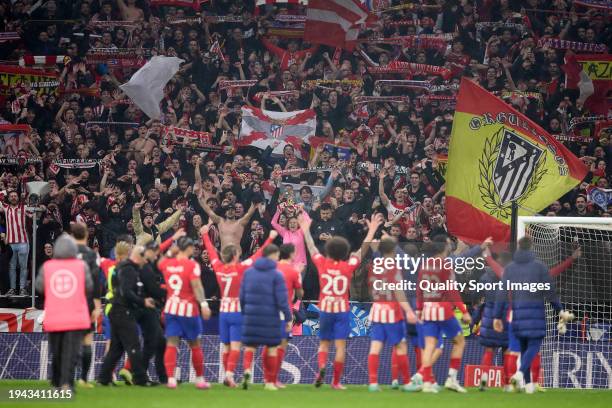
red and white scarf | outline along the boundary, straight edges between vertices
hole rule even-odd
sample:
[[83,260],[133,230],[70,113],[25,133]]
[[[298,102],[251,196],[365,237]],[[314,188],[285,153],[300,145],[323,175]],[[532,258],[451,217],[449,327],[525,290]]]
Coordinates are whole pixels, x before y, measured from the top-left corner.
[[403,103],[407,102],[407,98],[403,96],[357,96],[354,100],[355,105],[366,104],[374,102],[395,103]]
[[371,66],[367,68],[370,73],[375,74],[406,74],[419,75],[424,74],[441,76],[442,78],[446,80],[450,79],[452,73],[450,69],[440,66],[414,63],[399,61],[392,61],[386,66]]
[[70,62],[70,57],[62,55],[47,55],[39,56],[27,55],[19,59],[19,66],[23,67],[39,65],[37,66],[53,66],[59,64],[66,64]]
[[607,53],[607,45],[600,43],[598,44],[570,41],[557,38],[541,38],[538,42],[538,47],[548,47],[554,49],[566,50],[570,50],[582,52],[603,53]]

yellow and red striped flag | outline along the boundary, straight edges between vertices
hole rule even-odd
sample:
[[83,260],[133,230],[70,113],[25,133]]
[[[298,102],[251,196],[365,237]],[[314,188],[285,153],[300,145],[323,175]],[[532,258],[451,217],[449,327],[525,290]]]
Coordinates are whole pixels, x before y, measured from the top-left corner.
[[491,235],[497,242],[510,242],[511,202],[516,201],[519,206],[519,215],[533,215],[527,210],[540,211],[580,183],[587,174],[587,167],[566,148],[537,124],[475,83],[464,78],[461,82],[453,124],[446,175],[446,207],[449,232],[467,241],[481,241]]

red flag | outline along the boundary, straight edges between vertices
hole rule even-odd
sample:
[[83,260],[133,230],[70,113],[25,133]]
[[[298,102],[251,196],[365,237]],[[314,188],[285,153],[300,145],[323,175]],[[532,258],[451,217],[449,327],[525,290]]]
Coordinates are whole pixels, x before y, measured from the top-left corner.
[[612,55],[606,54],[580,54],[576,55],[570,54],[566,54],[565,63],[562,67],[566,74],[566,87],[570,89],[580,89],[580,98],[586,96],[590,90],[589,80],[592,84],[593,92],[584,99],[584,105],[592,114],[601,115],[607,115],[612,108],[608,95],[612,89],[612,70],[609,68],[612,63]]
[[582,67],[578,62],[574,53],[570,51],[567,51],[564,60],[565,63],[562,67],[566,74],[565,81],[565,89],[579,89],[580,95],[577,101],[579,104],[584,105],[587,100],[594,92],[594,86],[593,82],[586,72],[582,68]]
[[351,50],[354,48],[359,32],[360,26],[375,21],[376,17],[370,15],[367,10],[362,6],[358,0],[310,0],[307,12],[304,37],[305,41],[313,43],[345,48]]

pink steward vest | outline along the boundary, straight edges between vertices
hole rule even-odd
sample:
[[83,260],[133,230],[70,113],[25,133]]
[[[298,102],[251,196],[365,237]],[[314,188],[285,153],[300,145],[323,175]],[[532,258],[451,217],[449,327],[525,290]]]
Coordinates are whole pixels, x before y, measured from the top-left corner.
[[54,259],[46,261],[43,265],[44,275],[45,300],[44,304],[45,314],[43,324],[44,332],[52,332],[82,330],[87,329],[91,326],[91,322],[86,297],[85,265],[83,261],[76,259]]

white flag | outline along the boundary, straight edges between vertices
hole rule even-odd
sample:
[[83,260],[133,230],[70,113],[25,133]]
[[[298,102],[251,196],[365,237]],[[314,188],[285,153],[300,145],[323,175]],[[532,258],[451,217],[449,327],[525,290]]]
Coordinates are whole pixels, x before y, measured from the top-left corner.
[[161,113],[159,105],[164,96],[164,87],[179,69],[180,65],[184,60],[174,57],[154,56],[132,76],[129,82],[120,86],[123,92],[130,97],[141,110],[152,119],[160,119]]

